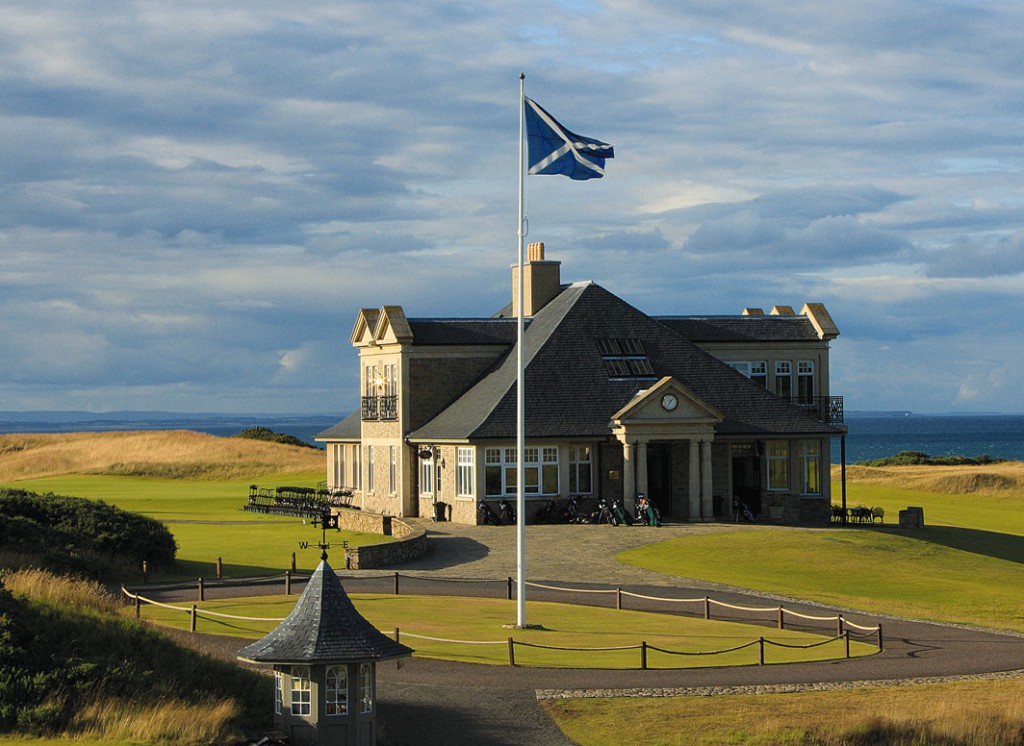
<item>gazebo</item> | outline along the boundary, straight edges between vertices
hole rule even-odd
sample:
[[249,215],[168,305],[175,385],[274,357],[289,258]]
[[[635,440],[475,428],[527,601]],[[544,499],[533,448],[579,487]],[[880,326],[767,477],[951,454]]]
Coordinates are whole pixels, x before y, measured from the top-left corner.
[[410,656],[413,650],[384,635],[359,614],[348,597],[337,575],[328,564],[325,554],[289,616],[262,639],[239,650],[237,656],[240,660],[273,666],[275,682],[274,723],[296,746],[374,746],[376,742],[376,662]]

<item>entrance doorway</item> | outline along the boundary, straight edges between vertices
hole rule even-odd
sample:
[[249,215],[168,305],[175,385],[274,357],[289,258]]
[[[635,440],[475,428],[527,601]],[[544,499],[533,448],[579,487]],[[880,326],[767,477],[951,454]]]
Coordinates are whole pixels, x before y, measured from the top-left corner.
[[663,517],[669,517],[673,515],[672,506],[672,476],[671,443],[650,443],[647,447],[648,497],[657,508]]
[[737,498],[756,516],[764,515],[765,509],[762,503],[761,459],[756,443],[740,443],[732,445],[732,479],[733,493],[727,506],[728,510],[732,511],[732,498]]

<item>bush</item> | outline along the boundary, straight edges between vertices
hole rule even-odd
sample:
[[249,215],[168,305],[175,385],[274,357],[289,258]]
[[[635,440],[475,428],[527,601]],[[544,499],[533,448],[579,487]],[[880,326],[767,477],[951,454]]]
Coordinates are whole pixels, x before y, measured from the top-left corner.
[[917,451],[901,451],[893,456],[880,459],[861,461],[855,465],[875,467],[921,465],[963,466],[974,465],[986,465],[1002,463],[1007,459],[995,458],[985,454],[974,457],[968,457],[960,455],[948,456],[931,456],[925,453]]
[[125,561],[137,567],[145,560],[152,567],[173,565],[177,546],[172,534],[163,524],[154,519],[125,511],[100,501],[49,494],[41,495],[21,490],[0,490],[0,543],[8,550],[42,555],[47,565],[53,568],[91,574],[99,573],[120,561]]
[[310,444],[294,436],[285,434],[277,433],[267,428],[260,426],[256,426],[245,429],[232,437],[245,438],[279,443],[287,445],[303,447],[316,449],[316,446]]

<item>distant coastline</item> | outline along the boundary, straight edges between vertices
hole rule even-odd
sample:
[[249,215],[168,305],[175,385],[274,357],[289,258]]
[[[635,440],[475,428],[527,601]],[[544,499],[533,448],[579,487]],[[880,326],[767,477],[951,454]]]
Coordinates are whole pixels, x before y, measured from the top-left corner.
[[[976,456],[984,454],[997,458],[1024,461],[1024,414],[973,413],[919,414],[904,410],[889,411],[848,411],[845,418],[849,433],[846,438],[847,463],[887,457],[904,450],[921,451],[933,456]],[[314,439],[315,435],[329,428],[344,418],[344,414],[177,413],[158,411],[123,411],[100,413],[73,411],[0,411],[0,433],[54,433],[88,431],[163,430],[185,429],[221,436],[234,435],[248,427],[263,426],[321,447]],[[832,463],[840,463],[839,438],[832,442]]]

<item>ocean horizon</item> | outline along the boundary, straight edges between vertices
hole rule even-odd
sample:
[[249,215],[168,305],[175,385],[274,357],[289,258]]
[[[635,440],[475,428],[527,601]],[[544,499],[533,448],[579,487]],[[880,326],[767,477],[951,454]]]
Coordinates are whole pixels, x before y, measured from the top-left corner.
[[[919,451],[934,456],[987,456],[1024,462],[1024,414],[919,414],[908,412],[848,412],[846,416],[848,431],[846,438],[847,463],[883,458],[902,451]],[[0,412],[0,434],[94,432],[142,430],[192,430],[219,436],[231,436],[251,427],[260,426],[295,437],[307,443],[321,447],[313,438],[343,419],[347,415],[283,414],[176,413],[155,411],[126,411],[103,413],[62,411]],[[840,439],[832,440],[832,463],[840,463]]]

